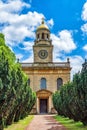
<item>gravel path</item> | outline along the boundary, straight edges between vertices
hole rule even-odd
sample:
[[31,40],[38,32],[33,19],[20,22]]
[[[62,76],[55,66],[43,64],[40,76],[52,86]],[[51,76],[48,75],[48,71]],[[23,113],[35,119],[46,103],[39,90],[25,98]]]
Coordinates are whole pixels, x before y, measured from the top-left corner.
[[33,120],[32,121],[29,125],[30,126],[27,126],[25,130],[68,130],[66,128],[56,121],[53,117],[55,115],[35,115]]

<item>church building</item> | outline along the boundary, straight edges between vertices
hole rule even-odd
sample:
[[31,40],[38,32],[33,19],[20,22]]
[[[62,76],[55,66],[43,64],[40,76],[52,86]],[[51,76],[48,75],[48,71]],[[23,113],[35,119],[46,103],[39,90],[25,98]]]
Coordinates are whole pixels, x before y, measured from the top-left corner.
[[36,98],[36,103],[32,110],[33,113],[54,113],[55,111],[54,107],[53,106],[52,99],[52,95],[54,92],[59,90],[61,86],[69,81],[70,81],[70,73],[71,69],[69,59],[68,57],[66,62],[53,62],[53,47],[52,41],[50,37],[50,31],[46,24],[45,24],[43,19],[41,25],[37,27],[36,32],[36,36],[33,47],[34,62],[32,63],[21,63],[23,71],[27,74],[29,78],[28,81],[29,85],[32,89],[32,90],[36,92],[37,100]]

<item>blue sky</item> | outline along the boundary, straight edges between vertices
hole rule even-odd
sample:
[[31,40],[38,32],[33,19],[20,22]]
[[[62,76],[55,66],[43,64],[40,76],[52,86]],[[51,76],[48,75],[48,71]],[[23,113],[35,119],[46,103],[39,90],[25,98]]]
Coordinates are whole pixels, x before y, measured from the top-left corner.
[[53,42],[52,42],[54,46],[53,57],[53,61],[58,62],[65,62],[68,56],[70,59],[72,69],[71,74],[72,75],[80,70],[85,58],[87,58],[87,0],[0,0],[0,32],[4,33],[5,34],[6,44],[15,52],[16,56],[16,57],[20,59],[20,62],[33,62],[33,51],[32,47],[34,43],[35,35],[35,31],[37,27],[38,26],[39,26],[41,22],[41,18],[43,17],[45,18],[45,22],[48,26],[51,32],[51,38]]

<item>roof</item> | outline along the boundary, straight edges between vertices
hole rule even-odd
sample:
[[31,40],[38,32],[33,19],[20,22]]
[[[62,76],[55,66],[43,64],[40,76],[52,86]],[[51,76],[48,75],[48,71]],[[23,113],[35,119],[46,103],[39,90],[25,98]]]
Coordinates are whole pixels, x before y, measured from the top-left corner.
[[49,30],[48,26],[44,23],[44,19],[42,19],[42,21],[41,25],[37,27],[37,31],[38,30],[44,29]]

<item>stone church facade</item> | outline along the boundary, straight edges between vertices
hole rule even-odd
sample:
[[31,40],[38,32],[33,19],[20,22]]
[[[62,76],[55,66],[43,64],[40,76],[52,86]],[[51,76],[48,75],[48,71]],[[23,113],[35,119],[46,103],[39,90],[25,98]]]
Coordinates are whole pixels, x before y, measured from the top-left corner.
[[52,99],[52,95],[55,91],[59,90],[61,86],[69,81],[70,81],[70,71],[71,69],[69,60],[68,58],[66,62],[53,62],[53,46],[52,41],[50,37],[50,31],[46,24],[45,25],[44,20],[42,20],[42,22],[40,26],[36,28],[36,39],[35,39],[33,47],[34,61],[33,63],[21,63],[23,71],[28,75],[29,79],[28,84],[29,82],[29,86],[33,89],[32,90],[36,92],[36,94],[37,98],[36,103],[32,110],[33,113],[54,113],[55,111],[53,107]]

